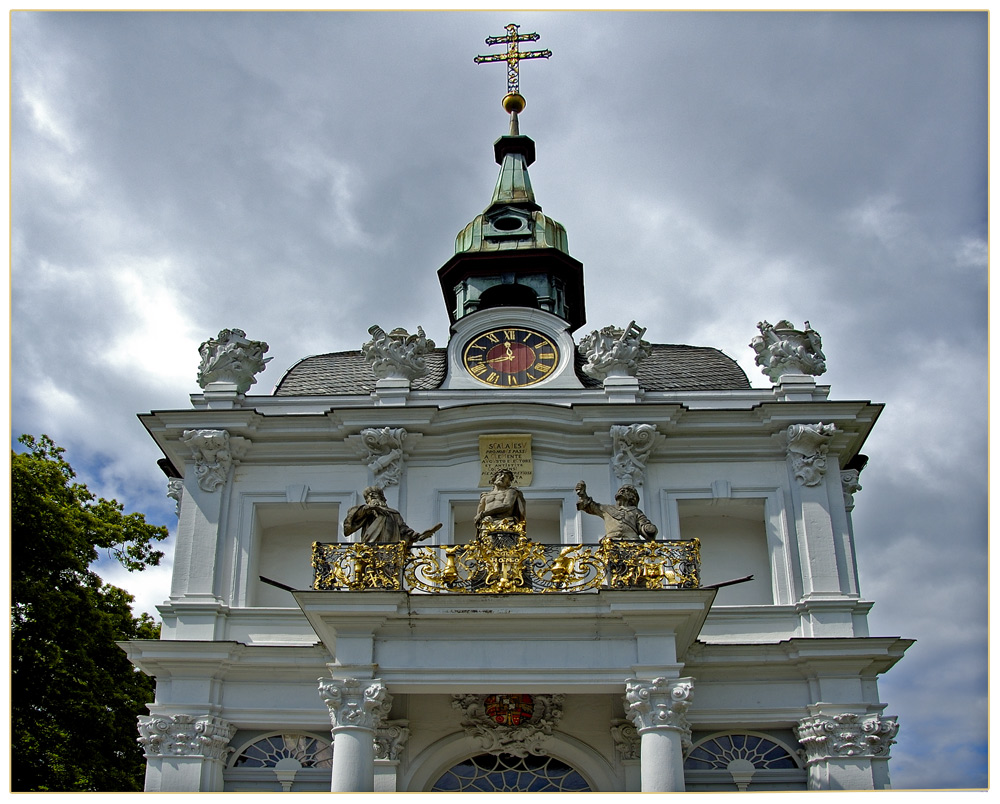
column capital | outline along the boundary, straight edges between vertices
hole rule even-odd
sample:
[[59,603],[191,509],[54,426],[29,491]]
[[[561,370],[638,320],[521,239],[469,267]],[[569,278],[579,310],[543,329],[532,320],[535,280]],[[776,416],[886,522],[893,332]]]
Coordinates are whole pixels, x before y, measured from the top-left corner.
[[222,763],[233,749],[228,745],[237,729],[226,720],[210,715],[173,714],[167,715],[138,716],[139,742],[147,759],[182,757],[209,760]]
[[802,718],[794,729],[797,738],[806,751],[807,766],[833,759],[888,759],[890,749],[899,728],[895,717],[883,717],[879,714],[840,713],[836,714],[819,713]]
[[650,681],[633,678],[626,681],[625,709],[627,716],[635,726],[640,735],[649,730],[674,730],[686,735],[690,735],[690,728],[686,716],[693,693],[693,678],[670,678],[660,677]]
[[374,732],[390,711],[392,698],[381,679],[331,679],[319,678],[319,693],[328,707],[334,734],[340,729],[364,729]]

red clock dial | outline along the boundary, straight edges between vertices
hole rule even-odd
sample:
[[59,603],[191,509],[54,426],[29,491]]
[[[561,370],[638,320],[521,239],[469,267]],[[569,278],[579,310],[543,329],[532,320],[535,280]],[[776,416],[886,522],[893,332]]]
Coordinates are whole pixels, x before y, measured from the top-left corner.
[[533,385],[542,381],[550,375],[558,363],[559,353],[554,343],[546,336],[533,330],[517,327],[495,329],[478,335],[467,344],[463,353],[463,363],[472,376],[482,383],[499,388],[514,388]]

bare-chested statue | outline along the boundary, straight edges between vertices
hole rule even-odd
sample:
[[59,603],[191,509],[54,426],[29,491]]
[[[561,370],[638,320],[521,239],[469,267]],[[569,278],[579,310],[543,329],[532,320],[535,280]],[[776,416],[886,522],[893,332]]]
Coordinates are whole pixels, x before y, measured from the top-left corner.
[[482,494],[475,519],[477,527],[487,518],[497,520],[508,518],[518,523],[524,523],[526,516],[526,508],[524,496],[520,490],[512,485],[514,477],[512,472],[507,469],[500,469],[493,475],[492,482],[495,488]]
[[362,531],[361,542],[371,544],[387,544],[403,542],[409,546],[416,542],[430,537],[442,527],[440,523],[421,533],[417,533],[404,522],[401,514],[388,506],[382,489],[374,486],[363,489],[365,504],[353,507],[348,512],[344,522],[344,535],[350,535],[358,530]]
[[615,495],[616,505],[597,503],[587,495],[585,483],[581,481],[575,486],[578,497],[577,509],[604,518],[606,537],[617,540],[652,541],[656,537],[658,529],[638,507],[639,495],[636,489],[630,485],[622,486]]

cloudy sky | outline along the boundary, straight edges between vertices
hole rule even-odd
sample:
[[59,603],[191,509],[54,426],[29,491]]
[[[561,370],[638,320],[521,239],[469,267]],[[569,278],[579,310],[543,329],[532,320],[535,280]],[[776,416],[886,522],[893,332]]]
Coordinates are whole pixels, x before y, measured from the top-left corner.
[[[359,348],[371,324],[422,328],[441,346],[448,340],[448,321],[435,273],[452,253],[455,234],[488,203],[496,175],[491,142],[506,129],[504,66],[472,63],[508,22],[539,33],[554,57],[522,65],[522,131],[538,143],[531,179],[545,212],[567,226],[572,254],[585,263],[589,329],[636,318],[653,342],[716,346],[739,361],[756,387],[768,386],[747,345],[761,319],[809,322],[823,335],[832,398],[871,400],[888,404],[864,450],[870,456],[854,516],[863,595],[874,600],[870,632],[919,640],[880,686],[901,726],[891,771],[895,787],[970,787],[986,785],[987,20],[985,14],[875,13],[15,13],[12,18],[12,433],[50,434],[91,489],[173,529],[177,521],[156,461],[161,455],[136,418],[139,411],[184,408],[197,387],[198,344],[223,328],[237,327],[270,344],[271,363],[254,390],[268,394],[287,368],[305,355]],[[102,562],[104,577],[135,592],[139,608],[152,612],[168,592],[170,562],[132,578]]]

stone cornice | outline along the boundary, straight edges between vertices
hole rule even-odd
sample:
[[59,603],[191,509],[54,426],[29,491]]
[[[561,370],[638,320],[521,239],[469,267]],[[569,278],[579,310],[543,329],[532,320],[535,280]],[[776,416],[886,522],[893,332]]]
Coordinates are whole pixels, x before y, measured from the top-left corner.
[[735,665],[741,666],[744,677],[757,681],[787,676],[791,668],[797,677],[807,677],[830,672],[835,669],[840,672],[873,677],[889,670],[916,640],[894,637],[840,637],[816,638],[800,637],[767,644],[753,643],[707,644],[698,641],[686,653],[685,671],[702,678],[716,666],[722,672]]
[[610,426],[638,419],[654,427],[664,437],[651,461],[738,459],[747,460],[784,460],[788,425],[821,422],[837,425],[828,447],[830,464],[843,463],[859,451],[883,406],[858,401],[793,403],[766,402],[743,408],[690,408],[678,403],[648,403],[641,405],[588,404],[554,405],[535,398],[525,398],[536,405],[510,401],[443,407],[425,405],[385,408],[371,406],[320,411],[313,415],[271,413],[265,403],[259,410],[215,410],[159,411],[139,417],[178,470],[191,452],[179,442],[185,429],[219,429],[254,442],[242,461],[247,464],[277,462],[354,462],[357,448],[346,441],[366,428],[404,428],[415,445],[406,452],[410,463],[460,457],[476,458],[479,443],[470,436],[496,428],[496,421],[518,421],[518,431],[531,434],[536,452],[568,460],[593,453],[594,438],[611,450]]

